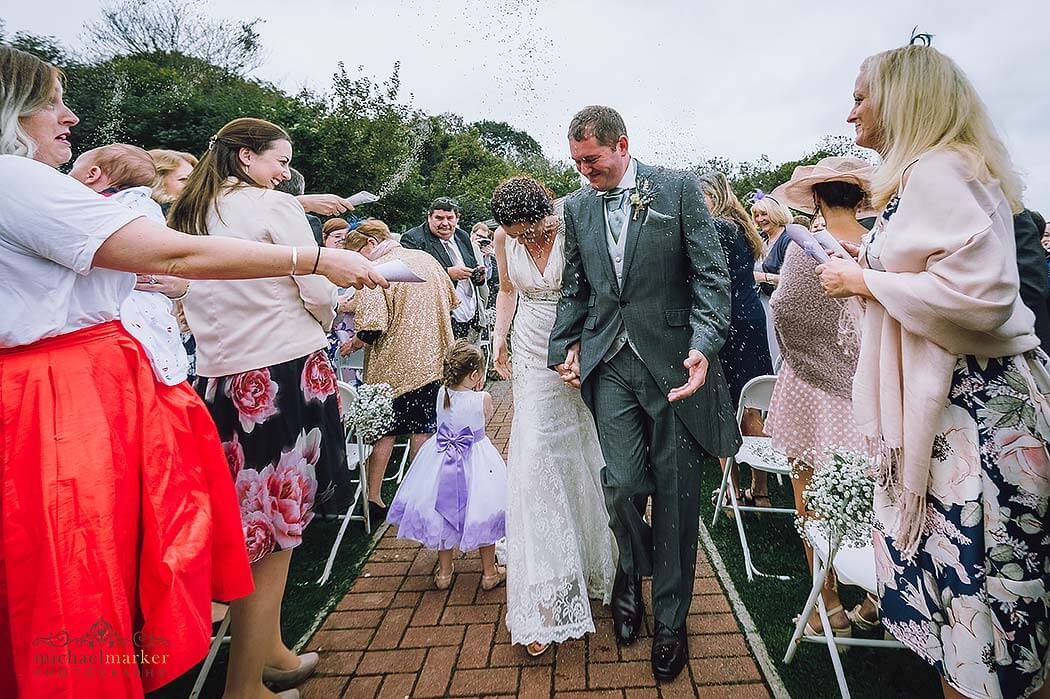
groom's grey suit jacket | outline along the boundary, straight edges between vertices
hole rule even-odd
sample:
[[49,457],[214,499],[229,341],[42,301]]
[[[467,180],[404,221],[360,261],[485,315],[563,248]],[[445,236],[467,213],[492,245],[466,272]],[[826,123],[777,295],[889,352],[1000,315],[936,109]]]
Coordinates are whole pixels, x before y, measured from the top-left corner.
[[741,442],[718,354],[727,334],[730,315],[730,279],[724,254],[695,176],[689,173],[637,164],[637,182],[650,181],[656,197],[634,217],[634,207],[630,208],[621,290],[609,255],[603,199],[587,187],[565,200],[565,262],[561,298],[549,345],[548,365],[553,367],[563,362],[570,344],[580,342],[582,398],[593,408],[593,385],[588,379],[614,343],[622,320],[634,349],[657,383],[666,391],[686,383],[688,375],[683,363],[691,348],[702,352],[710,364],[705,385],[692,396],[671,404],[698,443],[713,456],[734,455]]

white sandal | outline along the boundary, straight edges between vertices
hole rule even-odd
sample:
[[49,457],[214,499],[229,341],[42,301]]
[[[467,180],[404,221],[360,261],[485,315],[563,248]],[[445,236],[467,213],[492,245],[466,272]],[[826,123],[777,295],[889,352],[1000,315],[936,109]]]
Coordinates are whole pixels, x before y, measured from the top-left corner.
[[879,599],[868,593],[867,600],[871,602],[875,608],[876,612],[876,619],[870,620],[863,615],[863,602],[845,613],[850,622],[859,630],[864,631],[869,631],[881,627],[881,620]]

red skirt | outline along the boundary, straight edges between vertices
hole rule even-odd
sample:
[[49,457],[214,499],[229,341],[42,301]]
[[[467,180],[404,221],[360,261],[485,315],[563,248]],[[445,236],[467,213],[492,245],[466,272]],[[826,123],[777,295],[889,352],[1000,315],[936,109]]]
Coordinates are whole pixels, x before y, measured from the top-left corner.
[[186,383],[171,387],[156,382],[143,349],[114,321],[14,349],[0,349],[0,682],[0,694],[27,697],[141,697],[185,673],[205,656],[211,637],[210,601],[241,598],[253,590],[236,495],[226,460],[207,410]]

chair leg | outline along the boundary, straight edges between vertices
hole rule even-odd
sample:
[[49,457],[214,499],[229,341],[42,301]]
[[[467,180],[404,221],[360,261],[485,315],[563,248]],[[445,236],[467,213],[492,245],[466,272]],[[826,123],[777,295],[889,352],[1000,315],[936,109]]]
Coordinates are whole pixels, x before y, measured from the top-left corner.
[[363,517],[366,534],[371,534],[372,529],[370,517],[369,496],[369,485],[368,464],[365,455],[365,449],[363,443],[359,437],[357,440],[357,447],[359,456],[360,472],[360,476],[359,483],[362,490],[362,501]]
[[739,539],[744,557],[745,569],[749,582],[753,582],[754,575],[757,571],[752,562],[751,554],[743,523],[743,514],[740,510],[735,488],[729,488],[729,495]]
[[[340,529],[335,539],[322,574],[317,583],[321,585],[325,584],[329,578],[342,541],[352,519],[353,510],[357,500],[356,495],[343,519]],[[367,518],[367,498],[365,504],[365,513]]]
[[231,622],[231,613],[228,608],[217,632],[212,641],[209,651],[190,693],[189,699],[198,699],[206,681],[208,675],[216,657],[219,649],[228,630]]
[[730,479],[730,475],[735,461],[732,457],[728,457],[726,462],[715,503],[714,512],[712,520],[712,527],[716,524],[724,502],[727,484]]
[[816,554],[814,556],[813,584],[809,595],[796,624],[795,629],[786,651],[783,662],[788,665],[792,660],[799,646],[806,624],[813,609],[816,605],[830,568]]
[[[837,647],[830,620],[827,614],[826,608],[822,597],[818,596],[818,610],[821,621],[823,633],[831,660],[838,685],[843,699],[850,699],[850,694],[842,666]],[[830,561],[827,567],[831,567]]]

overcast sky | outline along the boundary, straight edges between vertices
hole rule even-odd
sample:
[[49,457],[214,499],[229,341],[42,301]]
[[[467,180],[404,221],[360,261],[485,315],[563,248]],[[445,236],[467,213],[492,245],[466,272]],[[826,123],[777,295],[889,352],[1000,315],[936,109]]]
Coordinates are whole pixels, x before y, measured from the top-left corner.
[[[858,65],[869,54],[905,43],[914,25],[935,34],[934,45],[958,61],[976,84],[1028,185],[1027,201],[1031,207],[1050,212],[1050,44],[1047,39],[1050,5],[1045,0],[949,1],[886,0],[865,5],[840,1],[792,2],[773,0],[439,0],[211,0],[211,11],[217,16],[265,19],[260,32],[269,57],[255,75],[289,89],[326,87],[339,60],[382,82],[400,60],[403,95],[428,113],[454,112],[469,120],[503,120],[534,135],[551,157],[567,158],[565,129],[576,108],[598,102],[616,107],[625,117],[634,155],[650,163],[683,166],[713,155],[742,161],[766,154],[775,162],[796,158],[828,134],[853,134],[844,120],[852,104],[852,89]],[[4,7],[7,30],[55,35],[68,45],[78,46],[81,25],[98,14],[99,0],[77,0],[56,13],[53,5],[22,2]]]

